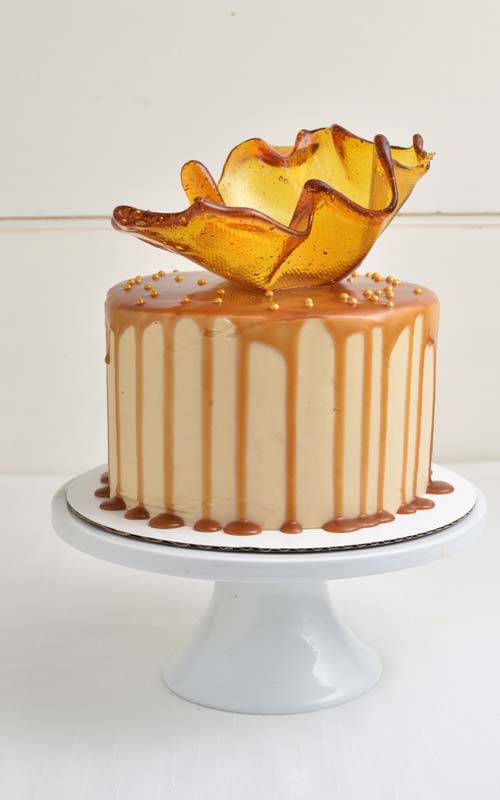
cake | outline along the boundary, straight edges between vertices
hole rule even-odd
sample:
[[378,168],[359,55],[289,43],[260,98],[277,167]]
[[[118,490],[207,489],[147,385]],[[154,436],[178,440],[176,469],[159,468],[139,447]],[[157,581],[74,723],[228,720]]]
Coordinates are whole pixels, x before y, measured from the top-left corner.
[[431,482],[438,300],[431,290],[379,273],[360,274],[356,269],[430,163],[418,136],[412,148],[391,148],[382,136],[371,143],[335,127],[300,134],[293,149],[273,148],[257,139],[233,149],[218,185],[203,166],[191,161],[183,168],[183,183],[192,205],[182,214],[158,214],[121,206],[114,211],[114,225],[157,245],[186,255],[211,271],[160,270],[152,275],[127,279],[111,289],[106,300],[109,476],[97,491],[103,510],[119,511],[156,529],[188,525],[205,534],[221,530],[230,535],[251,535],[274,529],[293,535],[312,528],[338,534],[380,524],[434,505],[428,493],[452,491],[452,487]]

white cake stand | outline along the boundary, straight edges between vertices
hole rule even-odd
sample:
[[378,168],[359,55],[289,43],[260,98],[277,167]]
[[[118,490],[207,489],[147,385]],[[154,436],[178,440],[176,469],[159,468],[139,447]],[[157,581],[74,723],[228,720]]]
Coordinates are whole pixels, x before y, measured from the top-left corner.
[[67,483],[56,493],[52,507],[54,527],[63,540],[80,551],[110,562],[137,569],[181,577],[216,580],[209,605],[188,642],[163,672],[165,681],[173,692],[194,703],[228,711],[265,714],[306,712],[336,705],[358,696],[372,687],[382,674],[381,658],[339,620],[331,605],[325,580],[365,576],[426,564],[451,553],[480,534],[485,519],[486,505],[483,495],[476,489],[476,503],[467,516],[439,531],[401,542],[330,552],[300,552],[264,553],[200,549],[168,545],[102,529],[76,516],[67,505]]

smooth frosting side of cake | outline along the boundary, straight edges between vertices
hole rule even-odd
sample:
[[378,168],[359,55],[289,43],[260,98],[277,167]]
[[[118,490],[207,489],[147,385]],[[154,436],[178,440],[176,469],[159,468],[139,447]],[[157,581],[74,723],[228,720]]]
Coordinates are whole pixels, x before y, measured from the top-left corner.
[[205,272],[158,274],[111,288],[106,305],[110,500],[103,503],[115,508],[120,497],[131,514],[150,515],[150,524],[167,527],[183,521],[207,531],[219,525],[234,533],[283,528],[288,533],[322,526],[331,531],[350,530],[390,519],[391,515],[429,506],[429,499],[417,499],[427,491],[432,445],[438,300],[431,291],[409,284],[362,276],[326,286],[277,292],[271,297],[227,283]]

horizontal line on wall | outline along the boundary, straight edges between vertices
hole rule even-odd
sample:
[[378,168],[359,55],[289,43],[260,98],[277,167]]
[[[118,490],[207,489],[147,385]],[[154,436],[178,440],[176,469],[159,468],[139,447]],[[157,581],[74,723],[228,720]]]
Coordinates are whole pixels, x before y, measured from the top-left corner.
[[[35,231],[42,232],[46,230],[111,230],[110,217],[105,215],[48,215],[46,216],[0,216],[0,232]],[[394,225],[404,227],[450,227],[471,228],[500,227],[500,211],[484,212],[441,212],[401,212],[396,218]]]

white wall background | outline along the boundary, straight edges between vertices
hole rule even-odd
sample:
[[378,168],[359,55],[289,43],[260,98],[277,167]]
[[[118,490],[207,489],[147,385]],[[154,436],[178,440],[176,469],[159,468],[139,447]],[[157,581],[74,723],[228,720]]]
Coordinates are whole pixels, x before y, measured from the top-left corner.
[[337,122],[368,138],[381,131],[395,144],[409,144],[414,131],[422,132],[427,148],[438,152],[429,175],[419,184],[402,217],[381,237],[365,266],[426,284],[437,290],[442,302],[436,455],[443,460],[493,458],[500,455],[499,291],[500,214],[498,150],[500,50],[500,7],[493,0],[459,3],[453,0],[325,2],[216,0],[204,2],[69,0],[31,1],[4,9],[0,46],[2,121],[0,128],[0,338],[0,470],[74,472],[105,459],[103,300],[108,286],[131,274],[174,265],[173,257],[109,230],[105,218],[118,202],[159,210],[178,210],[186,205],[178,177],[182,162],[196,157],[218,173],[228,150],[241,140],[257,134],[275,144],[291,144],[298,129]]

